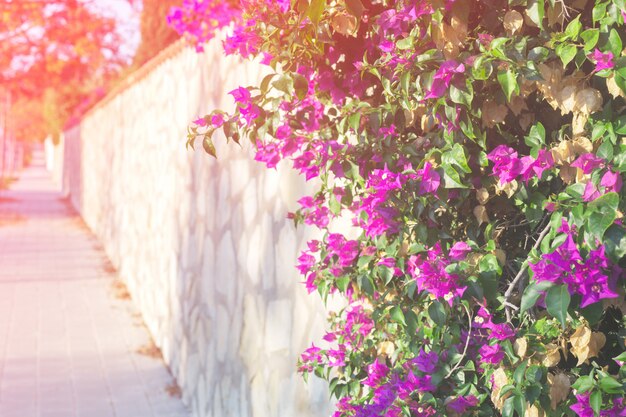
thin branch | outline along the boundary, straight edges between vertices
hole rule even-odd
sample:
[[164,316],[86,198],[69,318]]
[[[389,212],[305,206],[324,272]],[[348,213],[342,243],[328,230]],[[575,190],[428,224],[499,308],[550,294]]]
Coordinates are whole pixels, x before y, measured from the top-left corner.
[[466,355],[472,330],[472,322],[473,322],[471,314],[469,310],[465,305],[466,304],[461,304],[464,308],[467,314],[469,323],[469,328],[461,358],[459,360],[455,365],[448,373],[444,378],[444,380],[448,379],[452,375],[455,370],[459,368],[462,362]]
[[[528,258],[522,264],[517,274],[514,278],[510,283],[507,289],[504,294],[504,304],[507,308],[506,309],[507,320],[511,321],[510,305],[509,300],[516,285],[524,275],[525,272],[528,266]],[[538,237],[532,249],[538,249],[542,242],[545,237],[549,232],[551,228],[551,224],[549,222],[542,231]]]

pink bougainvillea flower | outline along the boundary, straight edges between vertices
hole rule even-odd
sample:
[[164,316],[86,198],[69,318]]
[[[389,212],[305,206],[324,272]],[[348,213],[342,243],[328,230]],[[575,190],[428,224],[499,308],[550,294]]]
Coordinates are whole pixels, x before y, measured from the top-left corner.
[[424,98],[425,99],[440,98],[445,94],[453,78],[456,74],[460,74],[464,72],[465,68],[464,64],[451,60],[443,63],[435,73],[431,87]]
[[426,291],[438,298],[442,298],[452,306],[454,298],[462,296],[467,287],[460,284],[460,277],[455,274],[448,273],[445,269],[449,264],[449,260],[444,257],[439,242],[429,250],[426,254],[413,255],[409,258],[408,265],[408,271],[415,279],[419,291]]
[[589,394],[584,394],[580,395],[576,395],[577,403],[573,404],[570,408],[572,410],[580,417],[594,417],[594,412],[590,404],[590,398]]
[[495,364],[499,364],[504,357],[504,352],[499,344],[492,345],[494,346],[488,345],[484,345],[479,349],[479,353],[481,357],[482,363]]
[[501,183],[507,183],[513,181],[522,172],[523,166],[521,161],[518,157],[517,152],[512,148],[506,145],[499,145],[487,155],[487,158],[494,163],[493,171],[493,175],[498,176]]
[[418,370],[425,373],[430,374],[434,372],[439,362],[439,355],[435,352],[432,351],[427,353],[422,349],[421,349],[418,355],[412,362],[417,366]]
[[471,250],[470,246],[465,242],[457,242],[450,248],[449,255],[450,260],[455,261],[459,261],[465,259],[467,255]]
[[578,157],[571,165],[573,167],[580,168],[584,174],[590,174],[595,169],[604,165],[604,159],[598,157],[592,153],[585,153]]
[[374,362],[367,366],[367,377],[363,384],[371,387],[375,387],[380,385],[381,381],[387,377],[389,369],[385,364],[381,362],[376,358]]
[[446,407],[456,413],[461,415],[465,413],[469,409],[478,405],[478,398],[474,396],[471,395],[467,396],[460,396],[450,401],[446,404]]
[[605,192],[615,192],[619,193],[622,187],[622,180],[621,176],[619,172],[613,172],[609,169],[603,176],[600,183],[601,186],[605,187]]
[[207,126],[207,123],[204,117],[200,118],[199,118],[193,121],[194,124],[198,126],[203,127]]
[[211,124],[214,128],[218,128],[221,127],[224,123],[225,122],[224,115],[220,113],[218,113],[211,116]]
[[597,47],[591,55],[591,58],[595,61],[596,65],[595,71],[600,71],[606,69],[612,69],[615,65],[613,60],[614,56],[612,52],[608,52],[604,53],[600,51]]
[[592,181],[588,181],[585,186],[584,192],[582,197],[583,201],[588,202],[592,201],[599,197],[601,195],[599,191]]
[[233,96],[234,100],[238,103],[244,104],[245,105],[249,103],[251,98],[251,94],[249,90],[243,87],[239,87],[239,88],[233,90],[228,93],[229,94]]
[[426,162],[423,167],[423,168],[416,171],[417,176],[421,179],[419,193],[421,195],[428,193],[435,193],[440,186],[441,178],[439,173],[435,170],[430,162]]
[[527,182],[534,176],[540,179],[544,171],[554,167],[554,161],[551,152],[547,151],[544,149],[539,149],[537,159],[530,156],[523,157],[521,160],[522,164],[521,176],[523,181]]

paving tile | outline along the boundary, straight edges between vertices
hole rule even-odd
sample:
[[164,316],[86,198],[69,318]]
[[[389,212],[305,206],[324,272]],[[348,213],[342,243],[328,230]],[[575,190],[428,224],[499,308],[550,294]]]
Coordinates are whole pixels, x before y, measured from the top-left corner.
[[[158,416],[185,417],[190,416],[180,399],[169,396],[164,389],[171,378],[162,361],[138,356],[136,350],[150,340],[146,328],[134,326],[136,310],[130,301],[113,299],[110,288],[114,275],[105,268],[106,259],[100,245],[54,186],[43,166],[42,153],[36,152],[32,164],[8,190],[0,190],[0,218],[10,215],[18,220],[9,224],[0,222],[0,417],[154,417]],[[161,387],[153,381],[164,381]]]

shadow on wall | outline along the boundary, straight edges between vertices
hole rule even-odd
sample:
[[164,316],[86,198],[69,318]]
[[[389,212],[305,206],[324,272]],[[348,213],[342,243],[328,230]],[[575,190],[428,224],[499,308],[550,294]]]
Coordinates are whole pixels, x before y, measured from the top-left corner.
[[254,161],[250,146],[226,145],[223,137],[216,136],[217,161],[202,152],[185,150],[185,134],[189,121],[214,108],[230,109],[234,102],[226,93],[240,85],[253,84],[264,75],[261,67],[223,58],[219,40],[214,41],[203,56],[177,45],[165,51],[142,77],[88,113],[79,128],[66,132],[66,170],[64,179],[72,200],[97,236],[128,287],[182,391],[183,399],[197,417],[291,416],[320,417],[330,414],[326,385],[313,378],[307,387],[295,370],[299,354],[322,335],[326,315],[317,295],[308,296],[294,265],[300,249],[310,237],[286,219],[287,211],[295,209],[295,201],[311,188],[286,166],[273,171]]

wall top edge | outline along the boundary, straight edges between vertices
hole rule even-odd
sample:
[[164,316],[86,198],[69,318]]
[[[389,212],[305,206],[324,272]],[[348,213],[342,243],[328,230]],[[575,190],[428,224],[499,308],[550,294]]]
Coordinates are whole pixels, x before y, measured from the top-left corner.
[[81,118],[78,124],[99,109],[105,106],[118,96],[150,74],[154,69],[167,60],[177,55],[186,48],[189,47],[185,39],[181,38],[164,49],[124,79],[86,112]]

